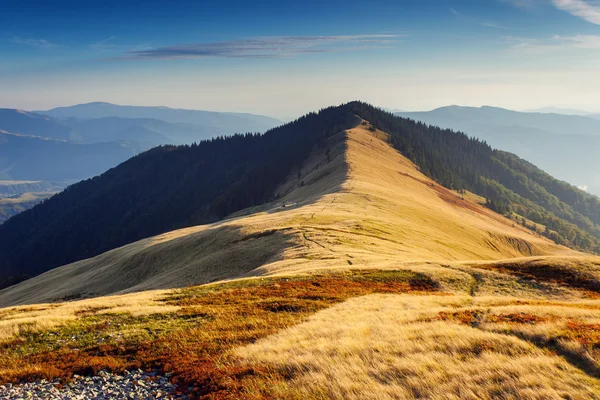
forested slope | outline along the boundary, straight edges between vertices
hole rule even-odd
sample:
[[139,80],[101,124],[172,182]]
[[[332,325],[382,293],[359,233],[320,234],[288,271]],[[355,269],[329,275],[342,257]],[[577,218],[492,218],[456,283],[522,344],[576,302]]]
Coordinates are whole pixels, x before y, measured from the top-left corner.
[[261,135],[257,134],[236,135],[225,138],[221,137],[188,146],[166,146],[158,147],[136,156],[99,176],[73,185],[42,204],[12,218],[0,226],[0,278],[13,277],[3,286],[29,276],[33,276],[58,266],[96,255],[113,248],[150,236],[182,227],[215,221],[235,211],[265,202],[272,198],[276,185],[306,158],[312,148],[324,138],[345,128],[353,117],[345,109],[332,107],[317,113],[313,113]]

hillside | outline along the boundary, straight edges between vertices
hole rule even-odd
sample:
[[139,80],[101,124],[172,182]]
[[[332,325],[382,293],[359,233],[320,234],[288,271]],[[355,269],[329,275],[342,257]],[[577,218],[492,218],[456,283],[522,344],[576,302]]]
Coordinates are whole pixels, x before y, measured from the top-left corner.
[[11,217],[21,212],[31,208],[46,199],[52,196],[55,193],[47,192],[34,193],[30,192],[25,192],[18,195],[7,197],[0,197],[0,224],[7,220]]
[[589,251],[597,251],[600,245],[597,238],[600,201],[596,198],[556,180],[529,164],[509,154],[497,151],[478,141],[468,139],[465,135],[422,125],[392,115],[362,103],[356,102],[314,113],[262,135],[238,135],[228,139],[220,138],[190,146],[157,148],[140,155],[96,178],[75,185],[44,203],[6,222],[0,229],[0,270],[4,277],[36,275],[58,266],[98,255],[106,251],[148,237],[179,228],[217,221],[232,213],[276,199],[283,194],[276,188],[286,177],[297,172],[312,149],[322,147],[324,139],[350,126],[359,115],[390,135],[390,143],[410,159],[426,175],[446,187],[460,191],[469,190],[487,198],[487,206],[507,215],[561,244]]
[[[202,399],[297,399],[498,398],[499,393],[523,399],[570,398],[600,399],[597,313],[600,290],[600,259],[560,246],[486,207],[486,200],[470,191],[451,191],[428,177],[424,170],[391,145],[404,146],[412,122],[393,118],[359,102],[315,114],[276,133],[286,142],[299,132],[313,132],[314,145],[271,190],[278,198],[234,213],[223,221],[171,231],[111,250],[96,257],[61,267],[0,291],[0,308],[20,303],[25,305],[0,309],[0,397],[17,398],[27,391],[39,396],[88,395],[99,390],[167,398],[184,395]],[[429,155],[428,141],[442,130],[424,129],[409,155],[421,161],[419,149]],[[469,174],[460,169],[441,177],[467,186]],[[529,166],[505,153],[491,151],[492,157],[507,157],[513,168]],[[465,167],[474,168],[467,156],[475,141],[461,145]],[[329,120],[330,133],[307,129],[322,126]],[[388,133],[374,127],[393,121]],[[372,113],[374,124],[356,115]],[[433,176],[445,170],[432,166],[428,173]],[[344,116],[344,129],[331,121]],[[352,118],[339,111],[351,106]]]
[[78,140],[69,127],[63,125],[54,119],[47,116],[27,111],[12,109],[0,109],[0,129],[18,134],[42,137],[60,140]]
[[[497,398],[500,393],[524,399],[569,398],[599,399],[597,314],[600,289],[600,259],[559,246],[484,207],[480,197],[468,192],[459,194],[442,187],[420,172],[415,164],[390,146],[391,136],[355,116],[350,128],[328,136],[275,190],[282,196],[275,202],[240,211],[225,221],[173,231],[119,248],[94,258],[58,268],[0,292],[0,306],[21,303],[30,305],[0,309],[0,396],[17,397],[23,393],[70,395],[98,390],[141,393],[161,397],[188,395],[199,399],[390,399]],[[81,300],[77,298],[115,293],[120,295]],[[201,286],[189,286],[215,280],[229,280]],[[29,304],[52,300],[52,304]]]
[[[177,230],[137,242],[86,260],[59,268],[0,292],[0,305],[25,302],[31,303],[153,289],[180,287],[247,276],[295,273],[346,268],[381,269],[431,262],[438,263],[555,255],[577,255],[577,253],[556,245],[500,216],[476,202],[445,189],[418,171],[415,165],[390,146],[388,135],[381,131],[371,132],[366,121],[330,137],[303,162],[300,171],[292,173],[276,191],[282,196],[275,202],[246,211],[223,222]],[[296,204],[289,209],[280,207],[286,204]]]
[[590,193],[600,196],[600,175],[595,172],[600,170],[595,151],[600,145],[600,122],[592,116],[564,115],[553,113],[529,112],[519,112],[493,107],[469,107],[449,106],[426,112],[400,112],[396,115],[441,127],[461,131],[485,141],[494,147],[514,153],[536,165],[556,177],[578,186],[587,188]]

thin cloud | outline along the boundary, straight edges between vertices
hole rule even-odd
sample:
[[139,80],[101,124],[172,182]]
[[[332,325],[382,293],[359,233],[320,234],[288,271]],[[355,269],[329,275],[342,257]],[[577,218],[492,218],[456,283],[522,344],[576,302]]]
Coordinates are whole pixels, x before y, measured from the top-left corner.
[[559,9],[568,12],[573,15],[583,19],[591,23],[600,25],[600,2],[596,1],[584,0],[553,0],[553,4]]
[[517,50],[524,50],[530,52],[544,53],[557,52],[573,49],[600,50],[600,35],[580,35],[566,36],[556,35],[546,39],[537,39],[527,38],[509,37],[505,39],[511,42],[510,48]]
[[490,21],[485,20],[481,20],[478,18],[465,15],[458,11],[454,8],[449,8],[450,11],[456,18],[472,24],[476,24],[487,28],[500,29],[508,29],[507,27],[497,23]]
[[479,24],[484,27],[496,29],[509,29],[506,26],[492,22],[483,21],[485,22],[480,22]]
[[116,47],[111,41],[112,41],[117,37],[113,36],[104,39],[90,45],[89,47],[95,50],[105,50],[110,49]]
[[54,45],[48,41],[43,39],[36,39],[17,37],[19,36],[14,36],[8,40],[10,42],[14,44],[15,44],[41,48],[47,48],[54,47]]
[[502,1],[500,2],[507,3],[518,8],[525,9],[532,9],[539,5],[540,1],[541,0],[499,0]]
[[123,59],[154,59],[158,60],[179,59],[193,59],[209,57],[234,58],[269,58],[292,57],[302,54],[365,50],[394,43],[399,36],[395,34],[373,34],[371,35],[324,36],[300,36],[264,37],[218,42],[211,42],[182,45],[178,45],[129,51]]

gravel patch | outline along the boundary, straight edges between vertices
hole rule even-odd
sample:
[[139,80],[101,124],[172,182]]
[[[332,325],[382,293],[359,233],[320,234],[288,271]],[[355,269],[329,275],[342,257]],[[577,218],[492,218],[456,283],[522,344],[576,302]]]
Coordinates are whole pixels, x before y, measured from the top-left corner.
[[61,386],[59,381],[50,382],[43,380],[36,382],[13,385],[0,385],[0,399],[20,399],[85,400],[92,399],[96,400],[109,399],[185,399],[189,397],[175,394],[175,386],[169,383],[168,377],[152,373],[146,373],[140,370],[128,371],[121,375],[117,375],[102,371],[97,376],[87,377],[75,375],[72,381]]

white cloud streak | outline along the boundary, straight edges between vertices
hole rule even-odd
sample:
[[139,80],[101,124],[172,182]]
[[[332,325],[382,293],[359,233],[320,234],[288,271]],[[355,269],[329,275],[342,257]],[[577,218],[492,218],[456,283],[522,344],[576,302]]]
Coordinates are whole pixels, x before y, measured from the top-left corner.
[[515,37],[508,37],[505,39],[512,43],[509,47],[516,50],[523,50],[529,52],[544,53],[557,52],[574,49],[596,50],[600,50],[600,35],[580,35],[566,36],[555,35],[547,39],[521,38]]
[[8,40],[10,42],[14,44],[15,44],[41,48],[47,48],[54,47],[54,45],[48,41],[43,39],[39,39],[23,38],[18,36],[14,36]]
[[234,58],[269,58],[290,57],[304,54],[337,52],[341,51],[362,50],[389,45],[395,42],[400,35],[392,34],[372,34],[368,35],[326,36],[298,36],[264,37],[218,42],[210,42],[182,45],[177,45],[148,49],[129,51],[123,59],[193,59],[209,57]]
[[104,39],[90,45],[90,49],[91,48],[95,50],[105,50],[110,49],[116,47],[111,41],[112,41],[117,37],[113,36]]
[[600,4],[598,1],[586,0],[552,0],[554,5],[559,9],[568,12],[573,15],[583,19],[591,23],[600,25]]

